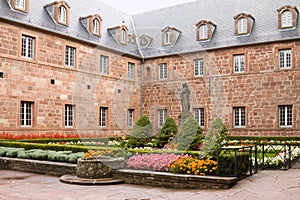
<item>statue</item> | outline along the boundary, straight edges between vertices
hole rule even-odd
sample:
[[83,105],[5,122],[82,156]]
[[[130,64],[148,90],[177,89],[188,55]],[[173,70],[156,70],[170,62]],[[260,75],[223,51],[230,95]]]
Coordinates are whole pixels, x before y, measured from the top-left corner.
[[183,83],[183,85],[182,83],[183,89],[180,95],[181,104],[182,108],[182,113],[189,112],[190,112],[190,94],[191,92],[188,87],[187,83]]

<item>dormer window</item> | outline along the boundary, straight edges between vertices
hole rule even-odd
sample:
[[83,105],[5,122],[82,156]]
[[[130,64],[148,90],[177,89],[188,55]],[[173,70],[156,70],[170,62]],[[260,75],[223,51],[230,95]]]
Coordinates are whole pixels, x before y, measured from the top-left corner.
[[249,14],[241,13],[234,17],[235,23],[235,35],[250,35],[251,32],[254,24],[255,19]]
[[127,32],[124,28],[122,29],[121,30],[121,38],[120,42],[123,44],[126,44],[127,36]]
[[10,0],[10,3],[13,9],[23,12],[28,12],[29,6],[29,0]]
[[65,24],[67,19],[67,12],[65,7],[64,6],[60,6],[58,9],[58,22],[61,23]]
[[296,7],[292,6],[286,5],[277,10],[278,12],[278,25],[279,29],[289,29],[296,28],[297,21],[298,15],[298,11]]
[[55,23],[60,24],[66,26],[70,25],[69,24],[69,19],[70,7],[68,3],[64,1],[55,1],[55,2],[48,4],[44,6],[46,9],[49,15],[51,16]]
[[80,21],[89,33],[96,36],[101,37],[101,34],[102,18],[97,14],[93,15],[91,15],[83,17],[80,17]]
[[128,44],[128,29],[126,25],[120,25],[122,26],[112,27],[114,28],[109,28],[108,31],[119,44],[126,45]]
[[100,31],[100,24],[99,20],[95,18],[94,20],[93,18],[93,34],[98,35]]
[[181,31],[180,31],[175,28],[170,27],[166,27],[166,28],[162,30],[162,45],[165,46],[174,46],[176,43],[181,33]]
[[196,25],[196,30],[197,34],[196,35],[196,39],[199,41],[210,40],[213,34],[216,27],[216,25],[209,21],[204,20],[200,20]]

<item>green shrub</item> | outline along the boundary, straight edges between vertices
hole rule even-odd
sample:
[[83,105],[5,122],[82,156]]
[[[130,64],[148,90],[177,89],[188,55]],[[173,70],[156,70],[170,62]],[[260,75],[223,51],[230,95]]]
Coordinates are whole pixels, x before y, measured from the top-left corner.
[[202,130],[199,126],[195,119],[191,116],[187,118],[183,124],[182,129],[179,135],[178,140],[178,149],[179,151],[184,150],[196,150],[201,143],[201,138]]
[[164,147],[164,145],[170,142],[174,137],[177,133],[178,131],[178,127],[173,118],[168,117],[165,122],[160,132],[155,138],[156,142],[156,146],[160,148]]
[[20,148],[12,148],[8,150],[7,149],[6,156],[9,157],[17,157],[18,152],[20,151],[24,151],[26,149]]
[[221,119],[217,118],[213,123],[204,140],[204,145],[201,150],[200,153],[200,158],[217,158],[218,154],[218,149],[223,146],[226,142],[226,138],[228,134],[228,130],[224,124],[223,123]]
[[134,125],[134,127],[131,135],[128,141],[127,146],[128,148],[143,147],[151,140],[152,125],[148,117],[144,115],[140,117],[140,118]]

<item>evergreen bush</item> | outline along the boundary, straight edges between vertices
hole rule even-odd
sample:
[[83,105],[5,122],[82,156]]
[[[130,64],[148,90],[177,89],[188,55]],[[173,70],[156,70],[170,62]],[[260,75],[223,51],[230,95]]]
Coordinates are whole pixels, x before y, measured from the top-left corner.
[[178,127],[173,118],[168,117],[165,122],[159,134],[155,137],[156,141],[156,146],[160,148],[164,147],[164,145],[170,142],[177,133],[178,131]]
[[134,127],[131,135],[129,139],[128,140],[127,146],[128,148],[143,147],[147,144],[149,140],[151,140],[152,125],[148,117],[144,115],[139,118],[139,119],[134,125]]

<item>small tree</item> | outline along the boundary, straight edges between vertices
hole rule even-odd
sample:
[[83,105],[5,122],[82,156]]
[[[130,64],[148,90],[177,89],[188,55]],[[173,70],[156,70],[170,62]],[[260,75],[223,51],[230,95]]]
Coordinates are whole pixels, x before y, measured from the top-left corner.
[[146,115],[144,115],[139,118],[139,119],[134,125],[134,127],[131,135],[128,141],[127,146],[127,147],[131,148],[140,147],[144,147],[148,140],[151,136],[152,129],[152,125],[149,119]]
[[183,124],[182,130],[179,135],[178,140],[178,150],[193,150],[198,147],[201,143],[202,142],[200,138],[201,138],[202,130],[199,126],[195,119],[191,116],[187,118]]
[[204,146],[203,147],[200,151],[200,155],[199,153],[200,158],[217,158],[218,154],[218,149],[223,146],[226,141],[226,139],[228,135],[228,130],[224,124],[223,123],[221,119],[217,118],[218,119],[215,119],[203,142],[204,142]]
[[156,143],[157,147],[161,148],[165,146],[164,145],[170,142],[177,133],[178,131],[178,127],[173,118],[168,117],[165,122],[160,132],[156,137]]

